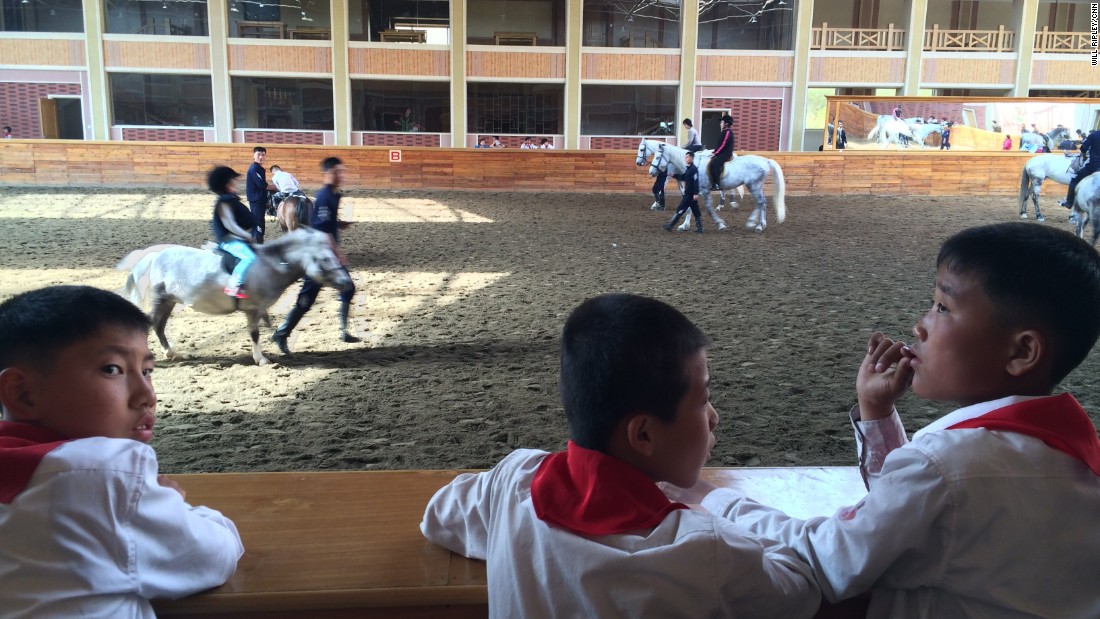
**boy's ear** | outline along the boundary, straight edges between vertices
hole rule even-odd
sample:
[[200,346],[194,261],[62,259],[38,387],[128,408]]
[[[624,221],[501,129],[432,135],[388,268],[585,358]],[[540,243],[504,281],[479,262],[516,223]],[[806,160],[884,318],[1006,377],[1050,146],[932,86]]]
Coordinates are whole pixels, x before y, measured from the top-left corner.
[[1015,377],[1020,377],[1035,369],[1045,362],[1048,353],[1045,338],[1039,331],[1032,329],[1016,332],[1012,341],[1013,346],[1011,355],[1006,363],[1006,372]]
[[0,401],[7,418],[17,421],[33,421],[36,417],[29,373],[20,367],[9,367],[0,372]]
[[656,437],[653,435],[654,427],[654,420],[650,415],[643,413],[636,413],[626,421],[626,425],[627,435],[626,439],[630,449],[640,455],[648,457],[652,455],[655,448],[654,441]]

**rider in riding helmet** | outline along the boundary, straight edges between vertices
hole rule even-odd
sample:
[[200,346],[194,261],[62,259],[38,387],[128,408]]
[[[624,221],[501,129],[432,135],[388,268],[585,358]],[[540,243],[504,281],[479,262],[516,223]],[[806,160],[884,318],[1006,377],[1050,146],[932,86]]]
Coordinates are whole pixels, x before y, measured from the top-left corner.
[[223,290],[227,295],[240,299],[248,299],[243,287],[246,272],[255,260],[255,254],[251,246],[251,231],[253,227],[253,218],[250,209],[242,203],[237,191],[237,180],[241,175],[228,166],[217,166],[210,171],[207,178],[208,188],[219,196],[214,206],[211,227],[216,241],[221,249],[239,260],[232,273],[229,285]]
[[1070,181],[1066,199],[1058,203],[1067,208],[1072,209],[1075,199],[1076,186],[1086,177],[1100,169],[1100,130],[1092,130],[1081,145],[1080,150],[1083,156],[1087,156],[1087,161]]
[[726,163],[732,158],[734,149],[734,137],[732,131],[733,118],[728,114],[724,114],[721,119],[721,123],[722,133],[719,142],[719,146],[714,150],[707,168],[707,172],[711,185],[711,190],[720,190],[720,186],[719,182]]

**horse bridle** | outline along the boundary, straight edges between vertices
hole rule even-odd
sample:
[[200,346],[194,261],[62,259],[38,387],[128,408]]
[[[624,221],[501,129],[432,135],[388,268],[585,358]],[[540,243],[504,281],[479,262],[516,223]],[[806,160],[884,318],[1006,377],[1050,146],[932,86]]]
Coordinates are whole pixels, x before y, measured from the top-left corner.
[[[651,176],[655,176],[652,169],[656,169],[659,173],[667,173],[667,168],[669,163],[667,155],[664,152],[663,148],[659,148],[650,164],[650,172]],[[664,162],[663,170],[657,163],[658,159],[662,159]]]
[[645,157],[646,147],[644,141],[639,147],[638,151],[638,155],[636,159],[636,166],[640,167],[645,165]]

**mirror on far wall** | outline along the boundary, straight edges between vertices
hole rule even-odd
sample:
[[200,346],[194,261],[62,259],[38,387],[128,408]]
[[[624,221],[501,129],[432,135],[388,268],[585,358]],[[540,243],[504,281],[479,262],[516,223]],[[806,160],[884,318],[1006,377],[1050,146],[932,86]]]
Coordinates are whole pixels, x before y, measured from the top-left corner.
[[948,127],[947,146],[954,151],[1000,151],[1059,152],[1075,149],[1083,138],[1076,133],[1079,129],[1084,135],[1100,127],[1100,99],[1066,98],[888,97],[855,96],[827,96],[827,124],[822,137],[822,150],[835,150],[836,127],[843,123],[847,150],[910,149],[941,149],[944,145],[943,128]]

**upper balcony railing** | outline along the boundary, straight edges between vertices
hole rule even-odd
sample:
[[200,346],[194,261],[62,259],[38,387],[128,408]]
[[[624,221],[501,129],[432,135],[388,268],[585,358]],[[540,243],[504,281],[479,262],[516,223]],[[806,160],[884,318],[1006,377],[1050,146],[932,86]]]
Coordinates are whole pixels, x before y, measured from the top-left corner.
[[1043,27],[1040,31],[1035,33],[1034,44],[1034,52],[1080,53],[1087,53],[1092,51],[1091,34],[1081,32],[1061,32],[1049,31],[1047,27]]
[[905,39],[905,31],[894,27],[892,23],[886,28],[873,29],[867,28],[843,28],[829,27],[827,23],[822,23],[822,27],[813,27],[812,32],[811,48],[822,50],[858,50],[881,51],[899,51],[904,49]]
[[994,52],[1011,52],[1014,48],[1015,32],[1006,30],[1001,26],[996,30],[941,30],[938,25],[933,25],[932,29],[925,31],[923,47],[924,51],[971,51]]

